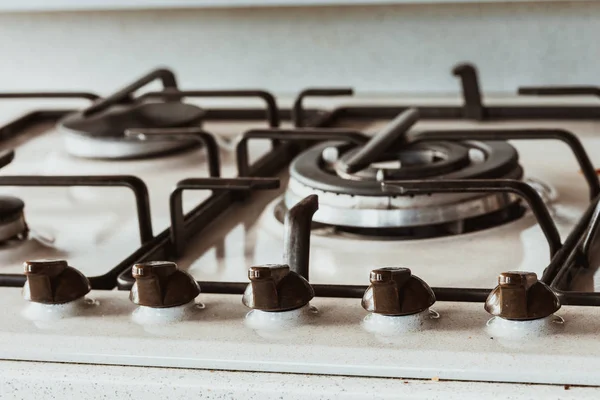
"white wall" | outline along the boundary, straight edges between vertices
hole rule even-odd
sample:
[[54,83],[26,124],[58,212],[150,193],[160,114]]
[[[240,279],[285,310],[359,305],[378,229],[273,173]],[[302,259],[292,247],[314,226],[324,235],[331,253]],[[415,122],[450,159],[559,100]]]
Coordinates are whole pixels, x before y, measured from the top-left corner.
[[106,93],[157,65],[165,64],[175,69],[183,85],[196,88],[237,87],[263,87],[279,93],[291,92],[310,85],[350,85],[362,91],[406,91],[449,92],[457,89],[457,82],[450,75],[450,68],[457,61],[472,60],[481,68],[483,86],[490,91],[510,91],[520,84],[545,83],[571,83],[600,84],[600,2],[528,3],[351,7],[232,9],[77,13],[0,14],[0,90],[37,89],[88,89]]

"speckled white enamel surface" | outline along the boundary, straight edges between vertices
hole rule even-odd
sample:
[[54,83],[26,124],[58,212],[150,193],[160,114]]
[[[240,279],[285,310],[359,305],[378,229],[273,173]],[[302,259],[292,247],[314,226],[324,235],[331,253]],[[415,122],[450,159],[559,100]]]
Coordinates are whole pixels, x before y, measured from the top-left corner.
[[92,291],[89,296],[100,303],[89,315],[60,320],[51,325],[39,326],[22,317],[19,311],[25,306],[18,289],[3,289],[3,306],[0,312],[0,359],[191,368],[387,377],[569,384],[600,385],[600,351],[597,334],[600,329],[600,309],[579,307],[563,307],[558,314],[565,318],[565,324],[554,334],[523,341],[507,340],[491,336],[485,327],[489,317],[480,304],[440,303],[434,305],[440,316],[431,329],[395,337],[374,335],[364,330],[360,323],[365,314],[357,299],[337,299],[317,298],[312,302],[320,311],[310,322],[276,336],[264,337],[244,324],[244,317],[248,310],[242,305],[240,296],[200,294],[199,298],[207,307],[194,318],[187,321],[148,329],[133,322],[130,316],[135,307],[129,300],[127,292]]
[[435,380],[389,379],[295,374],[255,373],[211,370],[203,370],[60,364],[28,362],[0,361],[0,396],[4,399],[50,399],[79,400],[83,398],[92,400],[112,398],[117,399],[141,398],[152,399],[180,399],[184,395],[195,399],[276,400],[334,399],[351,400],[378,399],[420,399],[475,400],[494,398],[502,398],[515,400],[544,399],[579,400],[598,399],[599,393],[597,388],[576,386],[515,384],[480,382],[466,382]]

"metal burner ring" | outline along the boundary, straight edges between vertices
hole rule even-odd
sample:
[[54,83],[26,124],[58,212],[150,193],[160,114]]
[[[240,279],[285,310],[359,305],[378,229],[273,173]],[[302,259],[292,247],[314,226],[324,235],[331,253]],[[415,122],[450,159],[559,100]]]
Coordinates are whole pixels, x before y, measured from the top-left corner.
[[319,210],[313,215],[313,221],[329,225],[368,228],[380,228],[411,227],[433,225],[463,220],[491,213],[508,207],[519,199],[514,195],[504,193],[475,195],[471,194],[437,194],[433,196],[398,197],[384,196],[352,196],[327,192],[316,191],[291,179],[284,197],[284,202],[287,208],[291,207],[307,195],[317,193],[319,197]]

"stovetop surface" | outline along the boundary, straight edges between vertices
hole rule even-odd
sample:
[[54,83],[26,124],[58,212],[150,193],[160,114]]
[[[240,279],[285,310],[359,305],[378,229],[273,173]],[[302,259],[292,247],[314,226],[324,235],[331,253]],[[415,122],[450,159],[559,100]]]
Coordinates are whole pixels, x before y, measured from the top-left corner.
[[[557,314],[564,318],[564,324],[552,322],[552,333],[509,339],[496,338],[486,325],[490,317],[479,303],[436,303],[433,307],[441,317],[427,322],[427,330],[398,337],[382,337],[366,331],[362,322],[366,314],[357,299],[317,298],[311,302],[320,312],[310,315],[310,322],[285,332],[262,331],[244,324],[247,311],[238,295],[201,294],[197,300],[206,306],[188,321],[146,327],[131,320],[134,307],[125,291],[92,291],[89,296],[97,302],[83,314],[39,322],[26,318],[27,305],[17,288],[0,288],[5,305],[0,312],[0,329],[0,354],[6,359],[84,363],[390,377],[433,378],[467,380],[600,385],[597,338],[599,310],[595,307],[564,306]],[[541,273],[550,261],[547,242],[530,212],[520,219],[489,229],[467,234],[420,240],[368,240],[363,237],[341,236],[328,231],[314,232],[311,241],[311,283],[367,285],[371,268],[387,266],[408,267],[431,286],[487,288],[495,286],[498,273],[509,270],[526,270]],[[25,200],[25,215],[34,239],[0,251],[0,273],[22,273],[25,259],[64,258],[89,277],[103,274],[140,247],[132,196],[124,189],[100,188],[8,188],[0,191]],[[283,225],[273,217],[273,208],[284,190],[289,174],[281,172],[282,189],[259,193],[251,202],[235,204],[224,217],[190,240],[182,257],[173,261],[200,281],[247,282],[248,266],[283,261]],[[150,160],[111,161],[83,160],[67,155],[62,146],[60,133],[48,124],[19,137],[15,160],[1,171],[7,175],[134,174],[148,184],[155,235],[169,226],[169,196],[175,184],[185,178],[207,176],[206,155],[199,148]],[[589,205],[587,187],[573,156],[562,142],[515,141],[526,177],[547,184],[557,193],[548,206],[563,240]],[[600,157],[599,123],[557,120],[506,122],[421,121],[412,129],[509,128],[565,128],[577,134],[593,162]],[[240,133],[254,127],[265,127],[263,122],[208,123],[204,129],[234,142]],[[230,146],[221,146],[222,177],[236,176],[235,155]],[[344,121],[339,126],[355,128],[374,134],[386,121],[377,120],[368,122]],[[204,192],[185,193],[183,206],[186,213],[210,195]],[[253,160],[270,150],[267,141],[252,141],[250,152]],[[591,273],[576,288],[591,291],[597,288]],[[408,104],[412,99],[393,99]]]
[[[414,240],[385,240],[337,234],[326,230],[313,233],[311,249],[311,281],[318,283],[367,284],[370,269],[383,266],[406,266],[433,286],[468,287],[492,287],[498,273],[508,269],[542,272],[549,260],[547,244],[533,216],[529,214],[515,221],[485,230],[454,236]],[[1,192],[22,198],[26,204],[26,218],[35,237],[41,237],[41,242],[34,240],[0,253],[3,273],[21,273],[23,260],[41,258],[65,258],[88,276],[100,275],[122,260],[138,246],[133,197],[126,189],[86,187],[60,188],[3,188]],[[282,262],[283,225],[275,219],[273,209],[284,189],[288,174],[283,172],[281,190],[261,193],[255,201],[236,206],[215,226],[193,238],[183,257],[177,261],[180,267],[189,271],[199,280],[247,282],[247,266]],[[15,160],[1,171],[8,175],[62,175],[129,174],[139,176],[149,187],[152,216],[155,234],[169,226],[168,196],[177,182],[184,178],[207,176],[205,153],[198,149],[147,160],[87,160],[70,156],[63,150],[60,133],[47,124],[31,131],[30,138],[17,148]],[[514,141],[527,178],[545,183],[556,191],[558,197],[549,205],[563,240],[588,205],[587,188],[573,156],[562,142],[542,141]],[[565,121],[494,122],[420,121],[413,130],[483,128],[562,128],[571,130],[579,136],[592,160],[600,157],[599,139],[594,137],[600,123]],[[260,122],[210,122],[204,129],[230,140],[246,130],[265,125]],[[221,148],[222,177],[236,176],[235,155],[231,150]],[[387,121],[377,120],[370,123],[341,121],[341,126],[357,128],[373,134]],[[211,193],[194,191],[184,193],[184,209],[186,213]],[[269,143],[258,140],[250,142],[250,153],[255,160],[269,150]]]
[[595,385],[599,384],[597,371],[600,366],[600,348],[596,345],[600,311],[596,308],[564,307],[557,314],[564,318],[564,325],[557,324],[551,335],[525,335],[516,339],[499,337],[485,325],[490,318],[478,303],[437,303],[433,307],[440,315],[439,319],[427,322],[427,328],[419,332],[395,336],[377,335],[366,331],[361,324],[366,315],[357,299],[317,298],[310,303],[319,310],[300,325],[291,330],[252,329],[243,322],[248,309],[242,305],[239,296],[202,294],[197,299],[206,307],[195,312],[188,320],[168,325],[140,325],[133,322],[131,316],[136,307],[129,301],[127,292],[92,291],[89,296],[98,303],[77,317],[33,322],[23,317],[24,306],[19,289],[6,288],[3,297],[5,306],[0,314],[3,320],[12,322],[0,329],[0,353],[9,359],[105,364],[317,374],[411,378]]

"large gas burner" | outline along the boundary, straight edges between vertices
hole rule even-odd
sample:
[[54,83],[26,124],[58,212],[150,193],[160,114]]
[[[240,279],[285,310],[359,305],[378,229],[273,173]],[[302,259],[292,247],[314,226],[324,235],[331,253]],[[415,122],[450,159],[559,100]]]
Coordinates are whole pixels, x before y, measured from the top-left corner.
[[344,231],[381,235],[405,236],[412,238],[453,234],[482,229],[515,219],[524,213],[519,200],[510,193],[440,193],[411,196],[399,196],[382,190],[382,181],[397,180],[513,179],[520,180],[523,175],[516,149],[505,141],[425,141],[412,143],[406,135],[407,131],[418,119],[417,110],[411,109],[401,114],[384,129],[362,146],[345,142],[327,142],[316,146],[298,156],[290,165],[290,179],[284,199],[285,208],[290,207],[304,197],[312,193],[318,194],[322,205],[313,220],[318,223],[334,226]]

